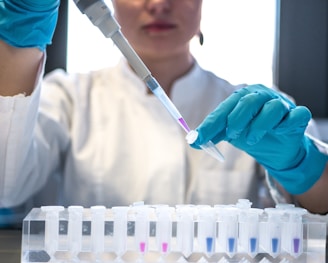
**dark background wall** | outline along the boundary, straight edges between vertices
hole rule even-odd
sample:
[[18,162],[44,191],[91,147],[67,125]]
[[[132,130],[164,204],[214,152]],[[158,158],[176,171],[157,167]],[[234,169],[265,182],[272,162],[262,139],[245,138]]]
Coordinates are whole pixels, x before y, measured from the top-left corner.
[[52,42],[52,44],[47,47],[47,59],[45,71],[46,73],[58,68],[62,68],[62,69],[66,70],[67,60],[66,62],[67,54],[67,35],[68,13],[68,0],[61,0],[59,11],[58,20],[56,28]]
[[[314,117],[321,118],[328,118],[328,0],[277,0],[278,11],[277,15],[276,50],[276,54],[274,64],[274,83],[282,90],[293,96],[296,100],[297,104],[308,106],[311,110]],[[47,48],[48,58],[46,66],[46,73],[56,68],[66,69],[67,42],[68,0],[62,0],[61,3],[58,23],[53,40],[53,44]]]
[[274,76],[274,81],[277,86],[284,91],[293,96],[298,104],[308,106],[312,112],[314,117],[320,118],[324,118],[328,117],[328,0],[279,0],[280,9],[278,15],[278,19],[276,70]]

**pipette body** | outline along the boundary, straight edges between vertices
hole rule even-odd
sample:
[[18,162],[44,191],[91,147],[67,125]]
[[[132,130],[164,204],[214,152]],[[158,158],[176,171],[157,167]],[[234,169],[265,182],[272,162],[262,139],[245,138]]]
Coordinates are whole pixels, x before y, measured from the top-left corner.
[[[145,82],[148,87],[166,108],[171,115],[179,124],[187,134],[191,131],[183,117],[167,95],[156,79],[154,78],[149,70],[131,46],[121,31],[120,25],[112,15],[110,10],[103,0],[73,0],[82,13],[86,15],[93,24],[100,29],[104,36],[111,39],[125,57],[138,76]],[[201,148],[218,160],[223,161],[224,159],[222,155],[212,142],[208,142],[206,145],[202,145]]]

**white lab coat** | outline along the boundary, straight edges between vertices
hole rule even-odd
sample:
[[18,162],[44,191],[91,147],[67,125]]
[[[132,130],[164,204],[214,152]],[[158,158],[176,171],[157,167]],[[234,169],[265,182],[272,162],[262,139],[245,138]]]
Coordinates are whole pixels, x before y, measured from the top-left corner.
[[[42,82],[41,75],[31,96],[0,97],[0,207],[10,207],[20,205],[28,200],[31,206],[55,204],[88,206],[95,205],[104,205],[108,207],[119,205],[127,205],[140,200],[153,204],[163,203],[171,205],[183,203],[208,204],[223,204],[234,203],[240,198],[249,198],[255,167],[255,161],[245,153],[224,142],[217,145],[227,160],[222,164],[202,151],[191,148],[186,142],[185,133],[154,95],[148,94],[148,90],[144,84],[127,65],[124,59],[115,68],[108,68],[87,74],[68,75],[60,70],[50,73]],[[171,99],[193,130],[217,105],[239,87],[230,84],[195,64],[189,73],[174,83],[171,95]]]

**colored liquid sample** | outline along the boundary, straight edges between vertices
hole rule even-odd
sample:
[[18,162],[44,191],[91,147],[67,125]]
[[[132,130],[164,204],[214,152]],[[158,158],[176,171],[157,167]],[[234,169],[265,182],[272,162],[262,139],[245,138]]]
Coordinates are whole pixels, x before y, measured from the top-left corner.
[[228,238],[228,249],[229,253],[231,253],[235,251],[235,238]]
[[277,238],[272,238],[272,251],[273,253],[277,253],[278,251],[279,239]]
[[250,252],[252,253],[256,253],[257,251],[257,238],[250,238]]
[[294,237],[293,242],[294,253],[299,253],[300,245],[300,239],[299,238],[295,238]]
[[211,237],[207,237],[206,240],[206,248],[207,252],[212,252],[213,248],[213,238]]
[[168,249],[168,243],[164,242],[162,244],[162,252],[166,253]]
[[190,130],[190,129],[187,124],[183,118],[179,118],[179,122],[181,126],[182,124],[183,129],[188,133]]
[[144,253],[146,249],[146,243],[144,242],[140,242],[139,246],[140,252]]

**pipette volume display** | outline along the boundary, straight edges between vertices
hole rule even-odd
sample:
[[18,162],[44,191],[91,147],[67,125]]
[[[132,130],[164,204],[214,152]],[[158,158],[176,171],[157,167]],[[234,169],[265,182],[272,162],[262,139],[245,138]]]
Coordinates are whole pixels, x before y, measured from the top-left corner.
[[[137,54],[131,46],[120,30],[120,26],[103,0],[73,0],[82,13],[86,15],[93,24],[100,29],[104,36],[111,39],[125,57],[138,76],[145,82],[148,87],[166,108],[171,115],[179,124],[183,128],[186,133],[190,133],[190,129],[187,124],[187,123],[173,103],[169,98],[163,89]],[[212,142],[208,142],[207,144],[201,146],[201,148],[211,155],[211,156],[220,161],[224,160],[223,156]]]

